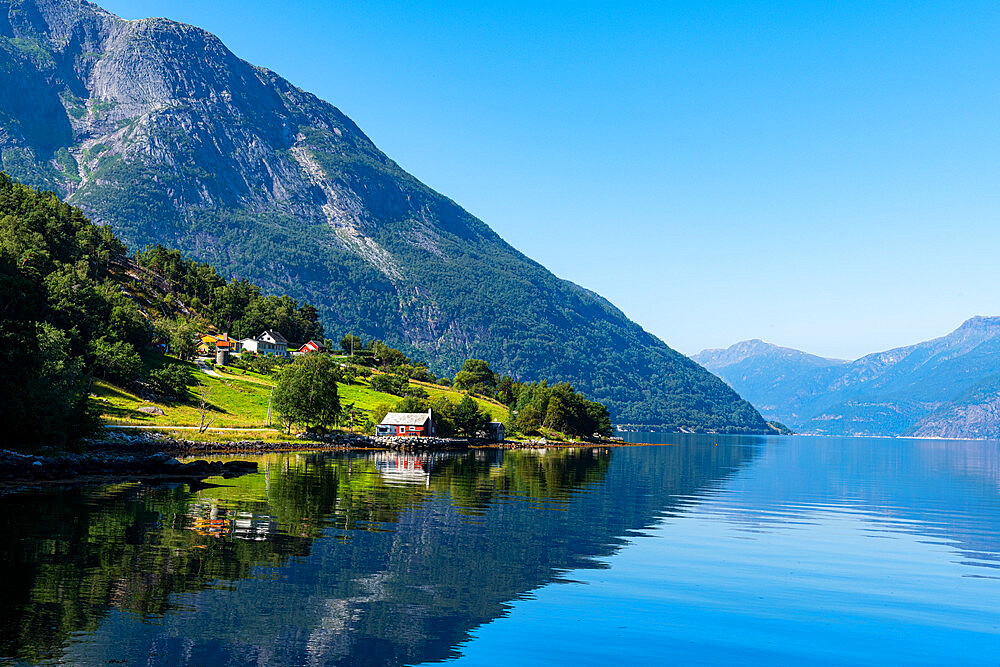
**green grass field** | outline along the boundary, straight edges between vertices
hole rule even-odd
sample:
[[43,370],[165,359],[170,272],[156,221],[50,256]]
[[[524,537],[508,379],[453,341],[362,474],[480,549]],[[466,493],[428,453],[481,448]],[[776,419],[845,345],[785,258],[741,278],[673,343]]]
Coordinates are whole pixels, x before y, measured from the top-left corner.
[[[147,401],[123,389],[106,382],[96,381],[91,392],[91,397],[103,419],[107,424],[146,426],[153,428],[176,426],[198,426],[201,420],[200,399],[203,390],[208,406],[206,421],[210,419],[212,428],[241,428],[258,429],[267,427],[267,409],[273,382],[270,377],[257,373],[230,368],[215,369],[222,377],[213,377],[203,372],[193,363],[183,362],[154,353],[143,354],[144,373],[170,363],[182,363],[192,371],[196,384],[190,388],[184,400],[173,402]],[[337,385],[341,405],[354,404],[356,409],[369,414],[381,402],[393,407],[401,398],[373,390],[365,380],[358,383]],[[410,382],[426,390],[432,399],[443,395],[455,404],[465,396],[460,391],[427,383]],[[493,420],[506,421],[509,415],[508,409],[499,403],[478,397],[474,397],[482,409],[490,414]],[[165,415],[150,415],[137,410],[144,406],[153,406],[162,409]],[[272,422],[277,422],[277,416],[272,416]],[[258,431],[253,437],[262,437]],[[177,433],[192,433],[186,430]]]
[[[112,424],[153,426],[163,425],[182,426],[197,426],[201,420],[200,395],[203,390],[208,406],[207,420],[212,420],[212,427],[265,428],[271,386],[253,378],[242,379],[237,376],[212,377],[202,372],[193,364],[185,363],[192,371],[197,384],[190,387],[184,400],[176,402],[159,402],[147,401],[118,387],[102,382],[96,382],[91,392],[105,422]],[[182,363],[157,355],[146,355],[143,360],[146,370],[169,363]],[[148,415],[137,410],[144,406],[154,406],[163,410],[164,416]]]

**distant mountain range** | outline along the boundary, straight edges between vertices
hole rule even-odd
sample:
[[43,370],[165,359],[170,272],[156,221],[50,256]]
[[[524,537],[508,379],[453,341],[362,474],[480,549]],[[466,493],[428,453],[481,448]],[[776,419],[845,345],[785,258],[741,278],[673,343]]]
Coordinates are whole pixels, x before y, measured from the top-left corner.
[[0,163],[8,174],[29,185],[52,190],[99,222],[107,222],[132,249],[159,242],[214,265],[230,277],[246,277],[273,293],[285,293],[316,305],[329,333],[377,337],[431,363],[438,372],[453,373],[464,358],[479,357],[517,378],[567,381],[609,407],[615,420],[699,431],[765,433],[769,427],[753,407],[718,379],[638,326],[600,295],[557,277],[506,243],[484,223],[399,168],[339,109],[268,71],[239,59],[216,37],[200,29],[164,19],[123,20],[83,0],[0,0]]
[[946,336],[909,346],[869,355],[852,362],[823,358],[756,340],[738,343],[725,350],[705,350],[692,358],[718,375],[760,410],[765,417],[783,422],[797,432],[839,435],[909,435],[927,437],[1000,438],[1000,317],[974,317]]

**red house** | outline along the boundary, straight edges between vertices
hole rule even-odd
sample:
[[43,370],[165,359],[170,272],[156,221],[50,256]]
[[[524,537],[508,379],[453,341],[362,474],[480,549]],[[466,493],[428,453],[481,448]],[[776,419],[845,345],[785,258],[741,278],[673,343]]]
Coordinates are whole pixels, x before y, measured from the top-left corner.
[[424,413],[399,413],[389,412],[376,428],[376,434],[382,436],[434,437],[436,430],[431,409]]
[[310,340],[299,348],[295,353],[297,355],[304,354],[308,352],[326,352],[327,348],[321,343],[314,340]]

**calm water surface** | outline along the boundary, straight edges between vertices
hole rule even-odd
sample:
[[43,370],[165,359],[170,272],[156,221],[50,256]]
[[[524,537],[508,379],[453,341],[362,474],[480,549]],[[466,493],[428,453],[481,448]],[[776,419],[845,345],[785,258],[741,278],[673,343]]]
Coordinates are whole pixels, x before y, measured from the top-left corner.
[[262,457],[260,474],[194,485],[126,484],[9,491],[0,496],[0,554],[6,567],[0,583],[0,663],[90,665],[390,665],[450,661],[471,665],[520,664],[805,663],[1000,664],[1000,442],[808,438],[752,438],[629,434],[635,440],[663,439],[661,446],[539,451],[494,451],[430,456],[295,454]]

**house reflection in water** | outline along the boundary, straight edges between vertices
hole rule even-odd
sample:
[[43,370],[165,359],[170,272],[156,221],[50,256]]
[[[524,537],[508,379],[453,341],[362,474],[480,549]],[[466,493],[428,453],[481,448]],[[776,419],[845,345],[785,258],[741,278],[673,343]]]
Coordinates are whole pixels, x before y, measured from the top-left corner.
[[218,538],[226,537],[245,540],[262,541],[278,532],[279,526],[272,516],[258,515],[245,511],[238,511],[226,508],[214,502],[194,502],[189,507],[187,515],[190,521],[188,528],[198,534]]
[[430,475],[433,457],[428,455],[424,456],[410,455],[393,452],[377,452],[372,457],[377,471],[384,480],[391,483],[408,484],[412,485],[421,484],[428,488],[430,481]]

